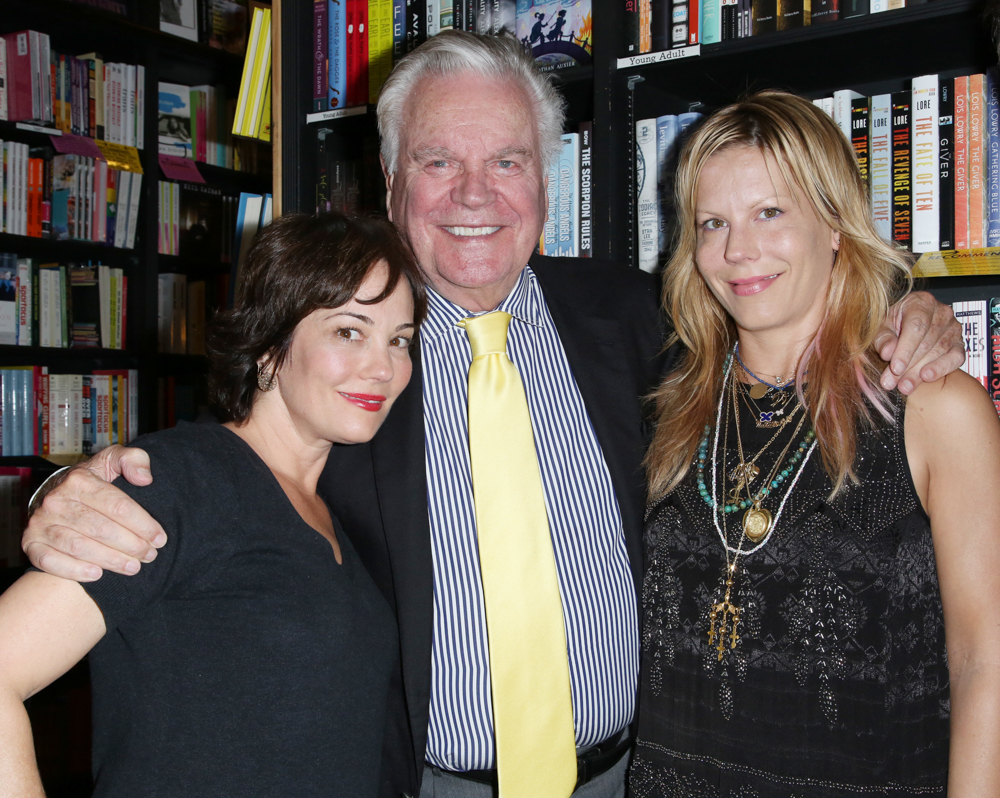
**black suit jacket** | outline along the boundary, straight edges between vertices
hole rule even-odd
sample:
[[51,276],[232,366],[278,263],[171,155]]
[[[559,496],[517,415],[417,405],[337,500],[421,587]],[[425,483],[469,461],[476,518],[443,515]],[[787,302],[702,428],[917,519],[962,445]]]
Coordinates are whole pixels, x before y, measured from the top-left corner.
[[[429,714],[432,630],[432,559],[427,501],[421,364],[417,353],[411,382],[397,400],[382,429],[370,444],[334,448],[321,481],[321,489],[376,582],[396,612],[399,626],[400,656],[397,689],[390,695],[382,778],[384,798],[418,794],[423,765]],[[670,359],[662,350],[663,332],[656,279],[639,271],[588,260],[535,257],[531,260],[605,457],[620,507],[630,562],[638,596],[642,573],[641,535],[646,487],[641,463],[649,431],[639,399],[657,383]]]

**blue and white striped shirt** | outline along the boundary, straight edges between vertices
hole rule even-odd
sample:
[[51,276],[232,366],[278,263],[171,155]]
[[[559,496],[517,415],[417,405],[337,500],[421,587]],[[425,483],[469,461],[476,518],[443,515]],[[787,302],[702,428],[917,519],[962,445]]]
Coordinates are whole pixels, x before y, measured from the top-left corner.
[[[638,670],[638,630],[634,591],[619,508],[608,468],[535,274],[528,267],[499,309],[511,313],[507,350],[523,381],[532,422],[554,548],[566,628],[576,740],[581,748],[597,744],[626,728],[633,716]],[[471,314],[429,290],[428,316],[420,331],[430,527],[433,557],[434,605],[430,717],[426,759],[433,765],[456,772],[495,766],[488,652],[468,447],[467,408],[467,376],[472,357],[466,332],[455,323]]]

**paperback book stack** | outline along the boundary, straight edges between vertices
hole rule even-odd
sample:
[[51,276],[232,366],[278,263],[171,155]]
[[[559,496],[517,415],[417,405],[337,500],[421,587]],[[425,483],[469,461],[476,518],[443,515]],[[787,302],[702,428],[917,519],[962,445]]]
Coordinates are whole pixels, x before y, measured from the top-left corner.
[[51,374],[45,365],[0,369],[0,448],[3,456],[49,456],[90,454],[115,443],[127,443],[138,433],[138,377],[136,369],[98,370],[85,374]]
[[0,253],[0,345],[122,349],[126,346],[126,334],[128,280],[122,269],[91,262],[62,264],[54,263],[40,263],[34,258],[20,258],[14,253]]

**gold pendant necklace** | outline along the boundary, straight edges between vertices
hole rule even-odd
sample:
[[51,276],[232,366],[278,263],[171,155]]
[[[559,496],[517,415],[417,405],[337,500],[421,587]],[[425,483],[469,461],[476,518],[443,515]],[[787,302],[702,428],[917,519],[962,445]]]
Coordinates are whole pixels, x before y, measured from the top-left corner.
[[769,534],[772,524],[772,517],[769,511],[756,503],[753,507],[747,509],[744,515],[742,524],[743,532],[750,541],[755,544],[763,540]]
[[752,385],[749,390],[749,394],[753,399],[758,400],[762,399],[767,393],[768,387],[761,382],[757,382]]
[[738,628],[742,609],[731,602],[731,594],[739,555],[733,563],[727,565],[727,573],[725,593],[722,601],[712,605],[709,618],[710,622],[709,636],[708,641],[710,646],[714,645],[718,654],[718,661],[722,660],[726,647],[726,639],[729,638],[729,648],[734,650],[739,639]]

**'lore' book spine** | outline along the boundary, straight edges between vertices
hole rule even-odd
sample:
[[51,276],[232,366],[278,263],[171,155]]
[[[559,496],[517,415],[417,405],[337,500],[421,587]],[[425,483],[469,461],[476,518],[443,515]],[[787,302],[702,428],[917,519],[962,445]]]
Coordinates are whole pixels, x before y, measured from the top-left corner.
[[912,195],[910,110],[911,96],[910,91],[892,93],[892,221],[893,241],[901,248],[909,249],[912,241]]
[[938,166],[938,75],[915,77],[912,82],[911,114],[912,120],[912,159],[913,252],[920,253],[939,250]]
[[874,220],[879,236],[889,242],[892,238],[892,160],[891,95],[884,94],[871,97],[869,128],[870,132],[870,187]]
[[989,379],[988,390],[999,414],[1000,412],[1000,298],[992,298],[989,302],[989,350],[990,354],[989,361]]
[[939,151],[938,158],[939,204],[939,250],[955,250],[955,192],[954,169],[954,78],[940,78],[938,90],[938,131]]
[[869,182],[870,143],[869,130],[870,113],[869,108],[869,98],[863,97],[852,100],[850,114],[851,140],[861,175],[867,188]]
[[961,324],[966,350],[966,360],[961,369],[978,380],[984,387],[988,388],[988,353],[986,341],[988,325],[986,300],[972,300],[952,303],[955,318]]
[[968,76],[955,77],[954,90],[954,132],[955,164],[954,173],[955,189],[954,193],[955,213],[955,249],[969,249],[968,199],[968,96],[969,80]]
[[593,257],[593,250],[592,227],[593,222],[592,205],[592,135],[593,123],[588,121],[580,123],[578,129],[580,137],[580,164],[579,169],[580,181],[579,185],[580,207],[580,257],[588,258]]

